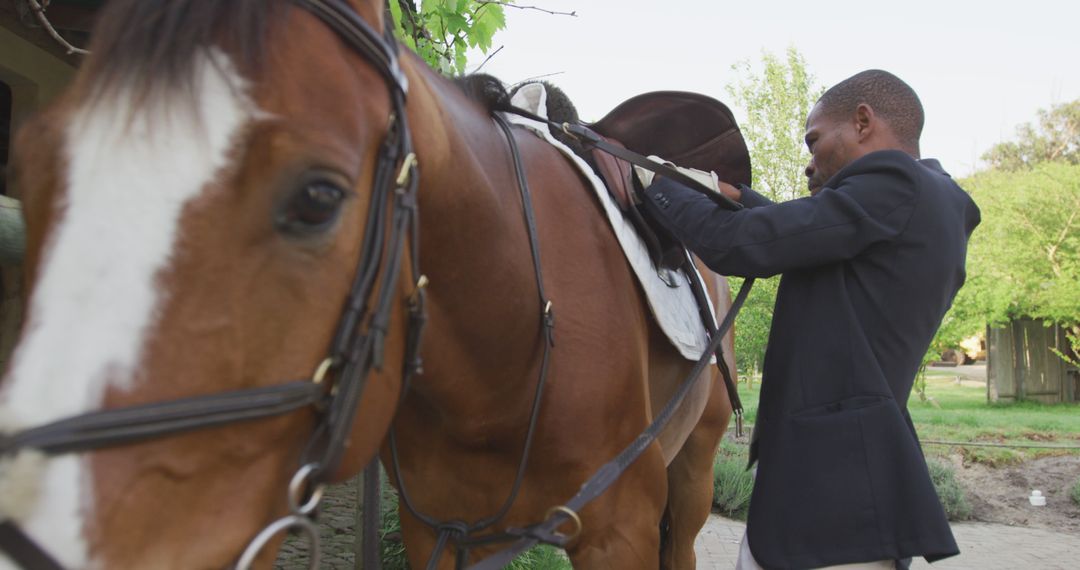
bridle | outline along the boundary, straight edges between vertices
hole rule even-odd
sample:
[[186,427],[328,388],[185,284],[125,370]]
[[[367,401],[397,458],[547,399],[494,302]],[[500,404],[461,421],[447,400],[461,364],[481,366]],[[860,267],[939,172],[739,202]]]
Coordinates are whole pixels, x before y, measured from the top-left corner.
[[[13,459],[17,454],[32,451],[53,455],[101,449],[233,423],[282,415],[306,408],[314,409],[318,420],[287,491],[290,514],[271,523],[252,540],[236,565],[247,569],[270,538],[286,529],[298,529],[312,539],[310,566],[318,567],[318,534],[312,521],[326,481],[340,463],[369,374],[383,366],[385,342],[406,247],[410,247],[410,265],[416,287],[408,302],[409,318],[404,357],[404,383],[420,370],[419,344],[425,317],[425,278],[419,274],[417,207],[418,168],[405,111],[408,82],[398,63],[397,45],[391,35],[389,18],[385,35],[377,34],[344,0],[290,0],[323,21],[379,71],[387,85],[392,106],[388,129],[379,149],[360,255],[360,260],[330,348],[312,378],[274,385],[86,413],[0,436],[0,459]],[[58,570],[63,567],[11,520],[0,521],[0,549],[24,568]]]

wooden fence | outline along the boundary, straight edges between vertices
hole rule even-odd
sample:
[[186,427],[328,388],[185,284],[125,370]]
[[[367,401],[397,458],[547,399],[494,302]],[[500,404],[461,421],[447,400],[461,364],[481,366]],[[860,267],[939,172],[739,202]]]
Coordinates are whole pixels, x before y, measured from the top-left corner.
[[1041,322],[1030,319],[1018,319],[1001,328],[987,328],[987,393],[988,401],[1016,401],[1027,400],[1048,403],[1073,402],[1080,401],[1080,371],[1066,363],[1049,349],[1053,348],[1069,355],[1069,345],[1063,328],[1058,326],[1045,327]]

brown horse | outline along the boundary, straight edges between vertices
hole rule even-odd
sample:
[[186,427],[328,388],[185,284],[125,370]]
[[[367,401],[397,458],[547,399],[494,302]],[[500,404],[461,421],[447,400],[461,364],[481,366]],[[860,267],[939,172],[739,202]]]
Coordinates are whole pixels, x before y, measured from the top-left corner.
[[[318,18],[286,1],[113,0],[98,21],[91,55],[68,94],[23,129],[17,138],[16,186],[26,195],[28,310],[22,337],[0,393],[5,429],[14,430],[88,412],[273,385],[288,379],[309,377],[325,356],[355,274],[369,212],[379,147],[389,127],[392,103],[381,71]],[[540,369],[544,338],[533,262],[508,141],[483,106],[407,52],[399,63],[410,85],[406,111],[419,164],[419,263],[429,280],[422,371],[401,398],[408,300],[416,288],[408,269],[388,293],[393,303],[382,366],[368,379],[336,481],[352,476],[375,455],[390,428],[398,441],[401,477],[418,509],[442,520],[474,521],[497,512],[515,479]],[[199,568],[231,565],[256,533],[288,510],[287,492],[317,415],[308,410],[85,453],[19,457],[0,479],[3,514],[66,567],[135,568]],[[660,332],[595,197],[565,157],[531,133],[514,130],[533,197],[545,286],[556,315],[550,370],[521,492],[496,529],[538,522],[645,428],[691,367]],[[732,412],[725,393],[708,378],[699,383],[666,430],[606,493],[580,513],[584,529],[566,550],[579,568],[693,568],[695,538],[710,510],[713,454]],[[435,547],[436,532],[403,511],[403,534],[413,567],[422,567]],[[348,4],[376,31],[385,26],[381,0],[354,0]],[[498,544],[472,550],[474,560],[491,553]],[[441,555],[440,568],[452,565],[453,547]]]

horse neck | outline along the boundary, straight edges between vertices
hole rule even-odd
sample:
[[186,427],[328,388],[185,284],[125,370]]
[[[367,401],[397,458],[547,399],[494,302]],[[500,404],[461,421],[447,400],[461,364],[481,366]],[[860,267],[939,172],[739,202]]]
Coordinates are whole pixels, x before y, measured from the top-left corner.
[[[486,112],[463,95],[457,87],[426,69],[414,76],[409,111],[420,168],[421,270],[430,277],[429,301],[430,323],[425,335],[425,375],[416,388],[430,391],[430,400],[452,409],[463,389],[475,388],[490,394],[506,394],[507,390],[526,390],[531,382],[508,382],[508,378],[531,376],[540,347],[540,313],[535,274],[513,164],[505,135]],[[485,399],[474,397],[478,390],[469,390],[473,395],[464,406],[474,413]]]

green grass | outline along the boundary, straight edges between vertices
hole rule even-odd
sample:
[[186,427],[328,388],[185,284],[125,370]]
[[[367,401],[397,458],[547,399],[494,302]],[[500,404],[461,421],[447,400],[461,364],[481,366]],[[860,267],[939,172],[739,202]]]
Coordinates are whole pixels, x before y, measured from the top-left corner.
[[[985,385],[960,384],[955,381],[956,373],[950,370],[929,369],[926,393],[930,400],[922,401],[913,393],[907,406],[921,441],[944,441],[1063,445],[1080,446],[1080,405],[1074,403],[1049,405],[1035,402],[1005,403],[987,403]],[[1062,454],[1071,452],[1051,449],[1022,449],[963,447],[951,447],[935,444],[924,444],[924,450],[931,455],[962,453],[967,460],[992,465],[1003,465],[1041,456]],[[750,390],[744,382],[740,383],[740,394],[744,407],[747,424],[754,424],[761,380],[756,378]]]
[[[1035,402],[1003,403],[988,403],[986,397],[986,387],[982,385],[961,385],[955,381],[955,374],[949,371],[931,369],[928,375],[926,392],[929,400],[924,402],[913,396],[909,402],[908,409],[920,437],[924,441],[949,441],[1080,446],[1080,404],[1043,404]],[[1048,449],[967,448],[955,448],[969,460],[994,465],[1012,463],[1039,456],[1067,453],[1060,450]],[[930,454],[950,453],[949,447],[925,443],[924,448]]]

